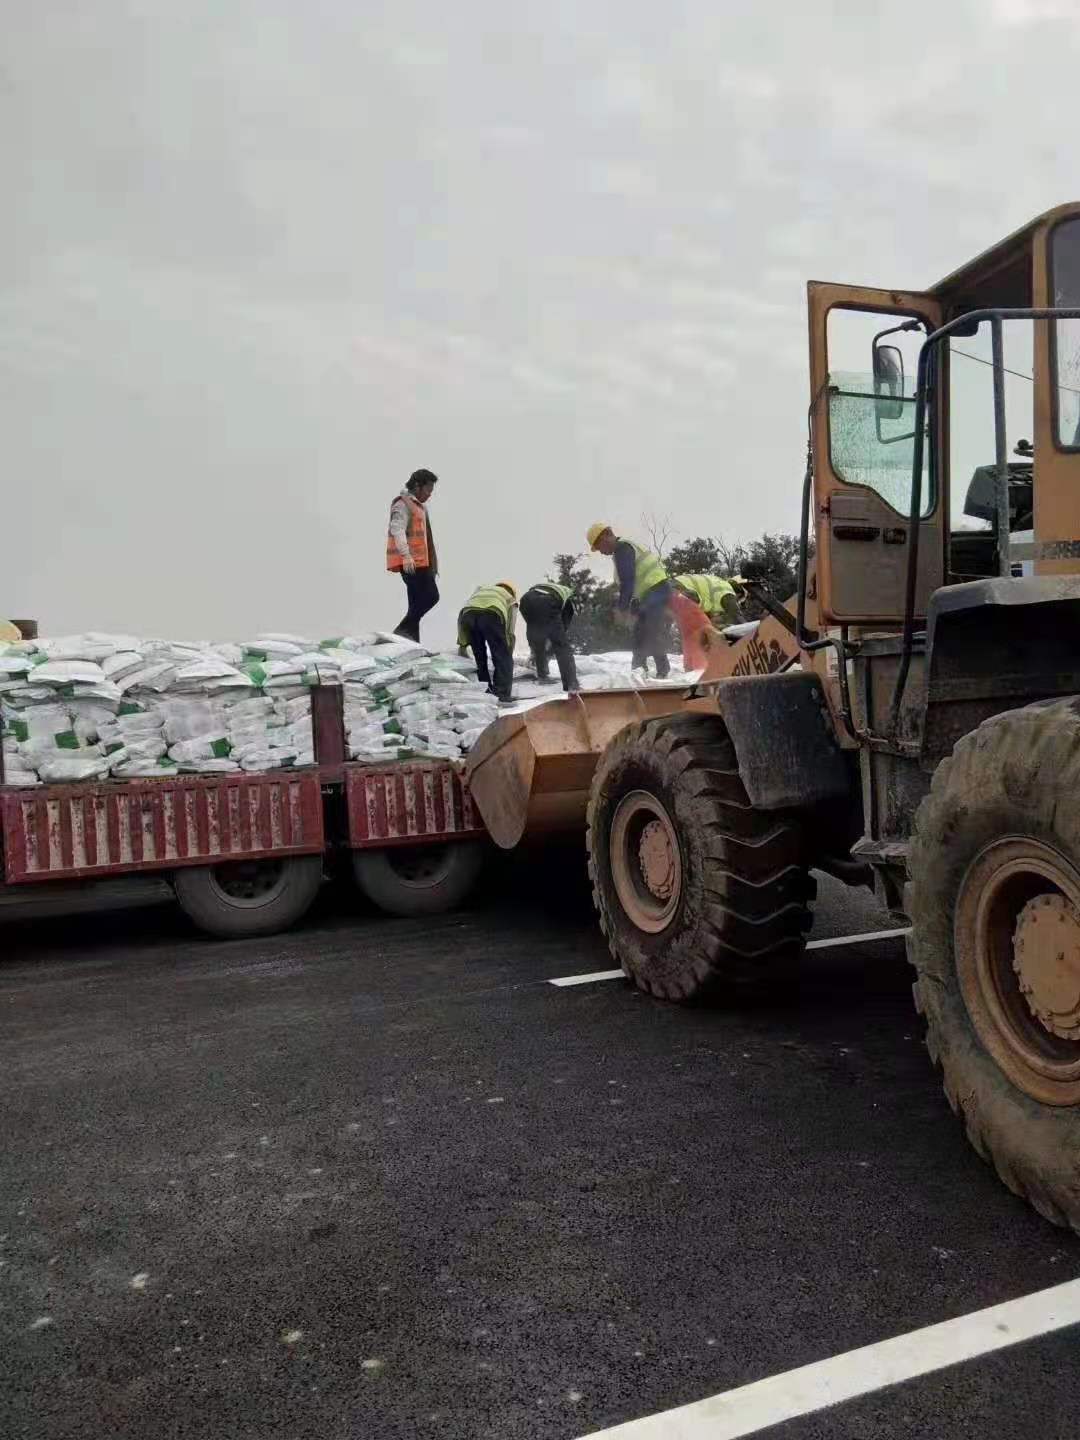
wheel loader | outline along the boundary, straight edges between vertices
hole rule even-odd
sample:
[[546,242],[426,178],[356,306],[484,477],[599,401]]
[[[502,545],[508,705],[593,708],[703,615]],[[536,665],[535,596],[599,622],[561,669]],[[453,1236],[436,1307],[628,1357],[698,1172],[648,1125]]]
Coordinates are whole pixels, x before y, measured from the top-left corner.
[[810,386],[798,588],[788,626],[773,617],[778,649],[714,646],[702,678],[684,692],[608,692],[560,701],[493,726],[470,761],[472,795],[498,844],[514,845],[524,834],[585,823],[589,870],[601,925],[613,955],[634,982],[654,995],[678,1001],[777,985],[801,961],[817,869],[874,890],[909,929],[907,944],[929,1051],[971,1142],[1007,1185],[1052,1221],[1080,1230],[1080,202],[1049,211],[924,291],[811,282],[808,287]]

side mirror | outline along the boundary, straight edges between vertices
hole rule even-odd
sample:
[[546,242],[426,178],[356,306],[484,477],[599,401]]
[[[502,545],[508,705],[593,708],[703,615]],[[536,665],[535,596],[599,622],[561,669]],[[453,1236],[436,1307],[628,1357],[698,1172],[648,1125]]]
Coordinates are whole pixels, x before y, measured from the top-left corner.
[[873,363],[873,377],[876,417],[879,424],[883,420],[898,420],[904,417],[904,369],[903,356],[896,346],[874,344],[872,353]]

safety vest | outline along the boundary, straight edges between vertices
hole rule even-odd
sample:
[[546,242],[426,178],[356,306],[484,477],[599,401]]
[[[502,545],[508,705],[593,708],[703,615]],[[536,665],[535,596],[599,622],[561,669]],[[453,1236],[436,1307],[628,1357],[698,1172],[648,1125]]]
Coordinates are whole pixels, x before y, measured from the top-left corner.
[[709,616],[722,612],[724,599],[734,593],[733,586],[725,579],[709,574],[683,575],[675,577],[675,584],[680,587],[698,601]]
[[533,586],[532,590],[546,592],[552,594],[559,600],[561,606],[565,606],[567,602],[572,599],[573,591],[571,587],[554,582],[546,581]]
[[658,557],[633,541],[619,537],[618,544],[630,544],[635,553],[635,583],[633,597],[634,601],[640,601],[645,594],[668,579],[665,568]]
[[[427,568],[430,564],[428,520],[425,505],[408,495],[395,497],[404,501],[409,513],[406,536],[410,556],[417,567]],[[403,569],[403,559],[393,535],[388,528],[386,554],[386,563],[388,571],[399,571]]]
[[463,623],[465,614],[470,611],[491,611],[496,613],[502,618],[506,633],[507,642],[512,650],[515,642],[514,625],[514,614],[516,607],[509,593],[499,585],[480,586],[472,593],[459,614],[458,629],[458,643],[465,646],[468,642],[468,633]]

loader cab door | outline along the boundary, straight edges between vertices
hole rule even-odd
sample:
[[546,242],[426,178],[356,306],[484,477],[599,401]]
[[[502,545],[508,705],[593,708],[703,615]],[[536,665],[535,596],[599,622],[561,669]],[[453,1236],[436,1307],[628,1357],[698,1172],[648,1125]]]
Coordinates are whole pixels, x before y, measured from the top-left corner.
[[[941,324],[941,306],[928,295],[811,282],[808,287],[817,594],[820,614],[826,623],[896,627],[903,617],[910,537],[916,371],[922,341]],[[943,582],[945,546],[944,418],[936,402],[929,414],[923,466],[916,615],[925,616],[929,594]]]

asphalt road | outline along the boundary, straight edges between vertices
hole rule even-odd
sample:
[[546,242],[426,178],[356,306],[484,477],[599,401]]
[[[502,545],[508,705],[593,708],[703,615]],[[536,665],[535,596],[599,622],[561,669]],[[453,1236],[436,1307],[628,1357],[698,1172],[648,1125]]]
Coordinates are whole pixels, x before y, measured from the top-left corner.
[[[298,933],[227,945],[195,937],[171,907],[0,927],[0,1109],[5,1159],[0,1171],[0,1433],[5,1437],[273,1437],[332,1440],[425,1436],[565,1440],[1055,1284],[1080,1274],[1080,1247],[1009,1195],[968,1147],[942,1097],[920,1040],[899,941],[813,950],[799,990],[739,1011],[666,1007],[617,982],[556,989],[548,978],[610,968],[577,873],[534,866],[494,879],[477,909],[425,923],[377,918],[330,898]],[[1075,1436],[1080,1394],[1075,1332],[1067,1332],[763,1432],[771,1440]],[[825,883],[817,937],[888,926],[866,901]]]

